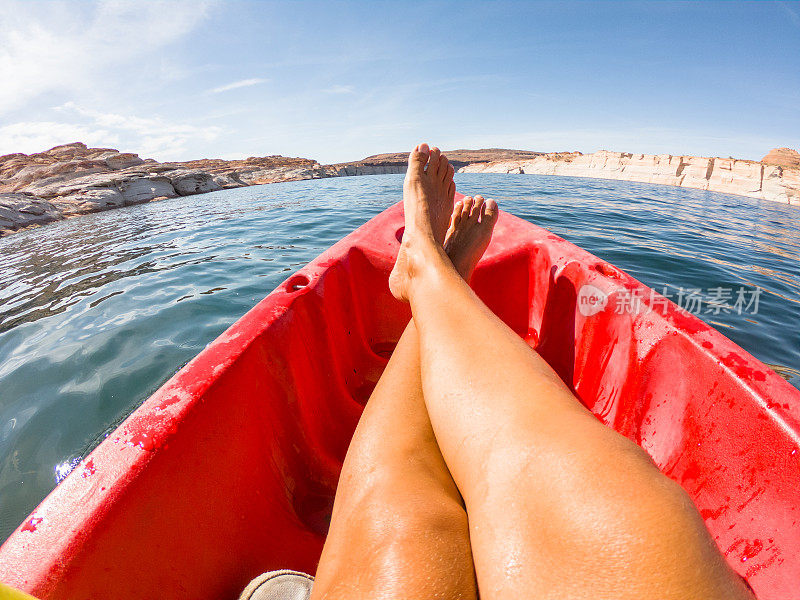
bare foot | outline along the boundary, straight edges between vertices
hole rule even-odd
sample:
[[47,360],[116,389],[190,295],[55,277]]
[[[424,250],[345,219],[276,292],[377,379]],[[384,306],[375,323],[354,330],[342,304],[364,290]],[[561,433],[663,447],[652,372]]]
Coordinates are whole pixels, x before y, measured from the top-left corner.
[[434,238],[439,244],[443,243],[453,206],[455,187],[453,180],[454,170],[445,156],[435,147],[429,149],[428,144],[419,144],[409,155],[409,164],[404,183],[403,190],[406,230],[430,230]]
[[488,246],[499,214],[499,210],[495,201],[491,199],[485,200],[481,195],[473,197],[466,197],[455,204],[443,246],[445,251],[462,277],[468,282],[476,265]]
[[405,227],[398,257],[389,279],[390,290],[395,297],[404,301],[408,301],[408,285],[416,267],[424,261],[419,253],[434,257],[440,253],[444,259],[442,246],[452,212],[455,190],[453,179],[454,170],[445,156],[435,147],[429,149],[428,144],[420,144],[409,154],[409,164],[404,184],[403,195]]

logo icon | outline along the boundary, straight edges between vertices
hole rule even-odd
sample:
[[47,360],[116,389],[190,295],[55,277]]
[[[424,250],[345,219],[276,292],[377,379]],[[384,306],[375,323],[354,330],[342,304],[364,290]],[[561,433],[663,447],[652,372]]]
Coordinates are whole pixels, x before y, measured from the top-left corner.
[[585,284],[580,289],[577,297],[578,309],[581,314],[587,317],[592,316],[604,310],[608,303],[608,295],[602,290],[591,284]]

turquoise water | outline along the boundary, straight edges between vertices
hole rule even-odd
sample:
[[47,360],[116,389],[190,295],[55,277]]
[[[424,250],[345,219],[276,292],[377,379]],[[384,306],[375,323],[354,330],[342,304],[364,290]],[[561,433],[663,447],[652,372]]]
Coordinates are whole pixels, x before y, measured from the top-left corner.
[[[273,184],[174,199],[77,218],[0,239],[0,541],[5,538],[90,449],[186,362],[290,274],[343,236],[400,199],[402,175],[383,175]],[[615,264],[655,289],[700,288],[762,289],[757,313],[699,315],[800,388],[800,207],[700,191],[625,182],[539,176],[466,174],[456,176],[460,192],[490,194],[508,211],[547,228]]]

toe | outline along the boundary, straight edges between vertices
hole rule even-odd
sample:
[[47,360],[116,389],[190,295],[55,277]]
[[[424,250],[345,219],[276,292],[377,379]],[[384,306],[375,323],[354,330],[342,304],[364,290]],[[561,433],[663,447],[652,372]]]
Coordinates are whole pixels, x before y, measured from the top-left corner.
[[444,182],[447,178],[449,174],[450,164],[446,156],[443,153],[440,157],[439,166],[439,170],[438,168],[440,178]]
[[461,219],[462,221],[468,219],[473,205],[474,201],[472,197],[467,196],[463,199],[462,208]]
[[443,179],[445,182],[453,180],[454,174],[455,173],[453,165],[448,162],[446,167],[445,172]]
[[431,176],[438,177],[438,173],[440,157],[440,150],[436,147],[432,147],[430,152],[427,169],[427,173]]
[[484,204],[485,200],[483,196],[478,195],[474,197],[474,203],[471,210],[470,214],[470,218],[475,221],[479,220]]
[[492,223],[496,222],[499,215],[499,209],[496,201],[492,199],[485,200],[485,206],[484,213],[486,218]]
[[408,162],[408,167],[410,172],[414,172],[421,173],[423,170],[425,165],[428,160],[428,156],[430,151],[427,144],[420,144],[414,148],[409,155]]
[[453,211],[451,218],[451,226],[456,226],[460,223],[463,207],[463,201],[459,200],[459,201],[455,203]]
[[452,202],[454,199],[456,188],[455,182],[451,180],[449,184],[448,190],[447,193],[447,198]]

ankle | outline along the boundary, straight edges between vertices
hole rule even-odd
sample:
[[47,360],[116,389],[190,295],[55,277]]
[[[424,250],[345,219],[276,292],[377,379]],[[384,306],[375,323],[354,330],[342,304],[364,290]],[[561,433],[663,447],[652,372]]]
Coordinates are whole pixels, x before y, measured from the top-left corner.
[[435,241],[432,236],[426,236],[420,239],[410,240],[407,249],[408,268],[409,294],[419,285],[429,281],[438,281],[441,277],[453,273],[457,273],[453,264],[440,244]]

